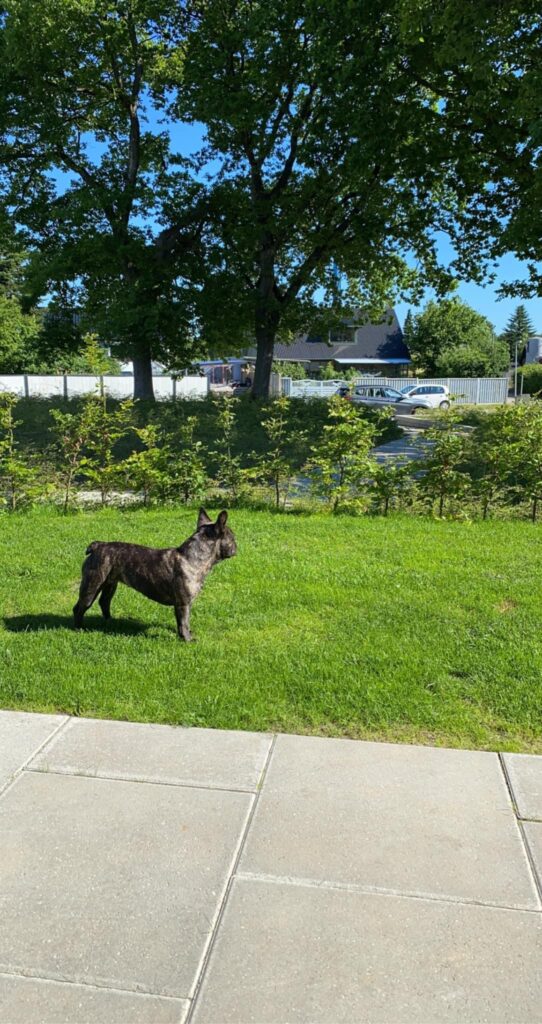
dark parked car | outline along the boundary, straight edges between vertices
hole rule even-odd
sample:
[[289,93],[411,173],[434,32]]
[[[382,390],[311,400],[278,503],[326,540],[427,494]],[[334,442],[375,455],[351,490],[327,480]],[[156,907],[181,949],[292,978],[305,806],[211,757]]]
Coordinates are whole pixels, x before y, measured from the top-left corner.
[[391,387],[382,385],[356,385],[346,397],[352,402],[374,407],[391,407],[397,412],[408,414],[414,414],[419,410],[432,408],[433,404],[427,397],[421,396],[410,397]]

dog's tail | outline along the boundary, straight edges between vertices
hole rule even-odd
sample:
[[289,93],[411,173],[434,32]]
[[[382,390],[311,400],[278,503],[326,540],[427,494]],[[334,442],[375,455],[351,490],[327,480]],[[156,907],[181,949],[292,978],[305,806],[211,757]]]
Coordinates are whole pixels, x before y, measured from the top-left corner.
[[99,546],[100,542],[94,541],[89,544],[89,545],[86,550],[85,554],[90,555],[88,554],[92,554],[95,549]]

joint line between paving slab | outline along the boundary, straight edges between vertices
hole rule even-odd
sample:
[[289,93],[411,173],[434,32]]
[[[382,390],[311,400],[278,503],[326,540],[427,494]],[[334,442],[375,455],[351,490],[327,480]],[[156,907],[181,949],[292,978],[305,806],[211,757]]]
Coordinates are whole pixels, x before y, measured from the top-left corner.
[[126,995],[137,995],[148,998],[169,1000],[175,1002],[189,1002],[190,998],[185,995],[171,995],[140,988],[123,988],[107,983],[101,984],[95,980],[91,982],[76,976],[71,978],[43,974],[18,966],[12,968],[5,964],[0,964],[0,977],[15,978],[27,980],[40,981],[47,983],[81,987],[99,991],[103,991]]
[[277,739],[277,735],[273,734],[270,745],[246,822],[241,836],[221,902],[216,915],[206,948],[201,959],[195,982],[190,993],[191,1004],[184,1024],[191,1024],[193,1014],[220,926],[227,904],[232,886],[255,814]]
[[518,820],[518,825],[522,838],[527,858],[534,878],[534,882],[542,909],[542,880],[539,876],[536,863],[531,851],[531,849],[528,837],[525,832],[523,822],[522,820]]
[[240,881],[255,882],[303,888],[310,888],[322,890],[340,891],[363,895],[375,895],[444,903],[448,904],[484,907],[488,909],[510,911],[516,913],[540,914],[539,908],[505,904],[494,902],[482,901],[465,897],[456,897],[445,894],[439,894],[416,891],[407,891],[358,883],[352,883],[294,876],[281,876],[257,872],[241,871],[236,874],[236,879]]
[[118,774],[110,775],[79,771],[70,771],[36,766],[23,769],[29,773],[87,779],[101,781],[125,782],[148,785],[167,786],[175,788],[188,788],[213,792],[238,793],[245,795],[255,795],[256,789],[244,789],[237,787],[216,786],[194,782],[178,782],[140,777],[135,777]]
[[68,725],[71,720],[69,716],[65,716],[58,726],[54,730],[34,751],[27,757],[23,763],[2,787],[0,785],[0,799],[25,770],[30,762],[43,751],[48,744]]
[[500,765],[516,817],[516,820],[524,851],[531,873],[541,909],[542,909],[542,880],[539,876],[534,858],[532,854],[528,839],[523,826],[513,788],[511,779],[509,775],[505,759],[501,752],[498,755]]

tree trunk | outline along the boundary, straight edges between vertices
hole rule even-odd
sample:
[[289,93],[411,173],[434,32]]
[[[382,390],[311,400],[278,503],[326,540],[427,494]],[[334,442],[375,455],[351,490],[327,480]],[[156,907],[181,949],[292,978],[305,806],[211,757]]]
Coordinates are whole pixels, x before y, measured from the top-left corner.
[[281,313],[275,294],[275,250],[273,237],[269,230],[265,229],[262,236],[259,258],[260,271],[255,310],[255,336],[257,344],[257,353],[252,394],[253,398],[268,398],[269,395],[275,337],[279,326]]
[[270,380],[272,368],[274,346],[276,331],[276,326],[266,325],[256,329],[257,347],[257,352],[252,393],[252,398],[268,398],[270,389]]
[[151,356],[150,349],[147,347],[143,348],[139,348],[137,354],[133,354],[134,386],[134,399],[139,399],[153,402],[155,399],[153,387]]

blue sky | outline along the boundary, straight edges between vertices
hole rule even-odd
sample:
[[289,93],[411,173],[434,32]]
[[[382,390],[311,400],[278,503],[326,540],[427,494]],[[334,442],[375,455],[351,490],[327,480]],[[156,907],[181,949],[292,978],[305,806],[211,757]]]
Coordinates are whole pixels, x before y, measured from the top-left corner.
[[[526,265],[517,260],[512,254],[507,254],[498,264],[496,281],[487,285],[481,285],[471,282],[460,282],[455,294],[460,298],[489,319],[499,334],[502,330],[520,302],[524,305],[533,323],[536,333],[542,333],[542,299],[500,298],[497,293],[499,285],[507,281],[527,278]],[[395,306],[398,317],[402,325],[409,307],[415,313],[418,309],[411,304],[399,302]],[[453,259],[452,246],[444,239],[439,246],[439,255],[444,261]],[[428,289],[423,304],[434,296]]]

